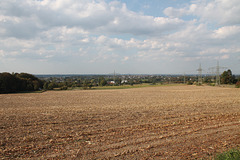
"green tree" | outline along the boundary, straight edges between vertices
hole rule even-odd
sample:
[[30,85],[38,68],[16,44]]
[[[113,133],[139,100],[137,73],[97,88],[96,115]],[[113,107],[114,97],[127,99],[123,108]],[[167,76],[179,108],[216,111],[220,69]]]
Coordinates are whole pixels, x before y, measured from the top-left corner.
[[221,74],[221,84],[232,84],[233,83],[235,78],[234,77],[232,74],[232,72],[229,68],[229,70],[225,71]]
[[122,82],[121,78],[117,78],[116,81],[116,85],[120,85],[119,86],[121,85],[121,80]]
[[152,84],[155,85],[156,83],[156,77],[153,77],[151,80]]
[[90,85],[90,83],[86,78],[83,83],[83,89],[86,90]]
[[44,90],[48,90],[48,82],[45,82],[43,86],[43,88]]
[[132,87],[134,84],[134,83],[133,79],[130,79],[129,83]]
[[102,77],[100,80],[100,86],[105,86],[107,83],[107,81]]
[[97,84],[95,79],[91,79],[90,84],[91,88],[93,86],[97,86]]
[[57,87],[58,87],[55,82],[52,82],[48,84],[48,88],[46,89],[51,90],[52,90]]
[[8,93],[17,92],[19,89],[18,84],[19,80],[13,75],[9,73],[5,73],[7,72],[3,73],[0,73],[0,93]]

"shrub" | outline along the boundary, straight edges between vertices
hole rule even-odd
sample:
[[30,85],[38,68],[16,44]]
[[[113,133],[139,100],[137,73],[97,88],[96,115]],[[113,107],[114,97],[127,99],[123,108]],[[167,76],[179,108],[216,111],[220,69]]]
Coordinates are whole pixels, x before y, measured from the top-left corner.
[[63,86],[62,85],[61,90],[67,90],[69,88],[67,86]]
[[192,81],[188,81],[187,84],[188,85],[192,85],[194,83]]
[[236,84],[236,88],[240,88],[240,82],[239,80]]
[[210,83],[209,85],[211,86],[215,86],[215,83]]

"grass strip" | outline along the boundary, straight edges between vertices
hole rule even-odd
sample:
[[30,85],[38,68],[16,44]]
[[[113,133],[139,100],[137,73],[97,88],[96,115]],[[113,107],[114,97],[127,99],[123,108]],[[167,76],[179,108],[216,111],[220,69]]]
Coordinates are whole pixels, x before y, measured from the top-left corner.
[[214,159],[215,160],[240,160],[240,149],[232,149],[230,150],[217,155],[216,156]]

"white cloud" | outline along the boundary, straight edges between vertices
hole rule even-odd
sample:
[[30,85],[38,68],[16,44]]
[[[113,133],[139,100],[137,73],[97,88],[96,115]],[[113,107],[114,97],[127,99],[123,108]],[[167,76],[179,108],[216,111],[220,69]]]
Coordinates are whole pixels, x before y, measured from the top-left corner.
[[219,58],[223,60],[225,59],[229,59],[230,56],[226,54],[224,55],[223,55]]
[[122,61],[126,61],[129,60],[129,56],[125,56]]
[[106,42],[107,38],[106,36],[102,35],[96,39],[97,44],[98,43],[102,43]]
[[0,50],[0,57],[4,57],[5,55],[3,50]]
[[223,48],[219,50],[219,53],[223,53],[221,54],[228,53],[240,53],[240,48],[238,47],[234,48]]
[[187,14],[187,13],[186,9],[178,9],[171,7],[169,7],[165,9],[164,12],[165,15],[171,17],[172,18],[177,17],[181,17],[185,14]]
[[51,1],[47,0],[39,1],[33,1],[29,0],[25,1],[19,1],[16,5],[14,0],[4,0],[0,2],[2,12],[0,12],[1,17],[0,20],[8,22],[1,25],[0,28],[6,29],[5,36],[10,36],[20,38],[30,38],[42,33],[42,31],[50,30],[56,27],[77,28],[89,32],[97,34],[120,34],[143,35],[151,34],[151,36],[161,34],[165,31],[174,30],[179,28],[179,26],[184,25],[183,21],[177,18],[170,18],[147,16],[135,13],[127,9],[125,4],[117,2],[107,3],[102,0],[100,1],[92,1],[88,0],[80,1],[71,0],[67,1],[57,0]]
[[235,36],[233,37],[239,36],[240,32],[240,26],[233,25],[235,26],[225,26],[218,29],[214,31],[213,37],[216,38],[222,38],[220,39],[224,38],[228,38],[230,36]]
[[162,12],[168,17],[157,17],[134,12],[128,9],[126,5],[118,1],[114,1],[107,3],[103,0],[83,0],[79,1],[73,0],[44,0],[38,1],[28,0],[15,2],[17,0],[0,0],[0,55],[1,59],[16,59],[14,60],[26,59],[36,61],[53,62],[58,61],[62,63],[66,61],[85,64],[89,62],[100,63],[121,63],[131,60],[131,63],[137,63],[138,61],[152,63],[163,63],[181,61],[200,61],[201,59],[208,60],[216,58],[224,60],[232,60],[237,59],[237,54],[240,51],[239,46],[240,37],[239,0],[234,0],[230,1],[222,0],[205,1],[196,0],[182,8],[175,8],[171,7],[167,8]]
[[240,4],[239,0],[230,0],[232,1],[224,0],[212,0],[214,1],[206,0],[196,0],[191,2],[187,7],[183,8],[176,8],[170,7],[165,9],[164,11],[165,15],[169,16],[170,17],[181,17],[186,15],[189,16],[199,16],[202,22],[206,21],[211,23],[215,23],[219,25],[235,25],[240,24],[240,17],[239,19],[240,11]]

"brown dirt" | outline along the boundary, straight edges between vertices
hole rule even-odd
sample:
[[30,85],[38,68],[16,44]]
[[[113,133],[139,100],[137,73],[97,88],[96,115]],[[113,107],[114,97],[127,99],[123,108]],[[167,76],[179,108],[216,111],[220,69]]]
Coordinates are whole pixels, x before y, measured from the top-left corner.
[[27,94],[12,94],[0,95],[0,159],[25,159],[29,158],[34,159],[191,159],[208,158],[217,153],[236,147],[240,146],[240,89],[200,86],[166,86],[164,87],[158,87],[131,89],[113,90],[62,91],[45,92],[40,94],[35,93]]

